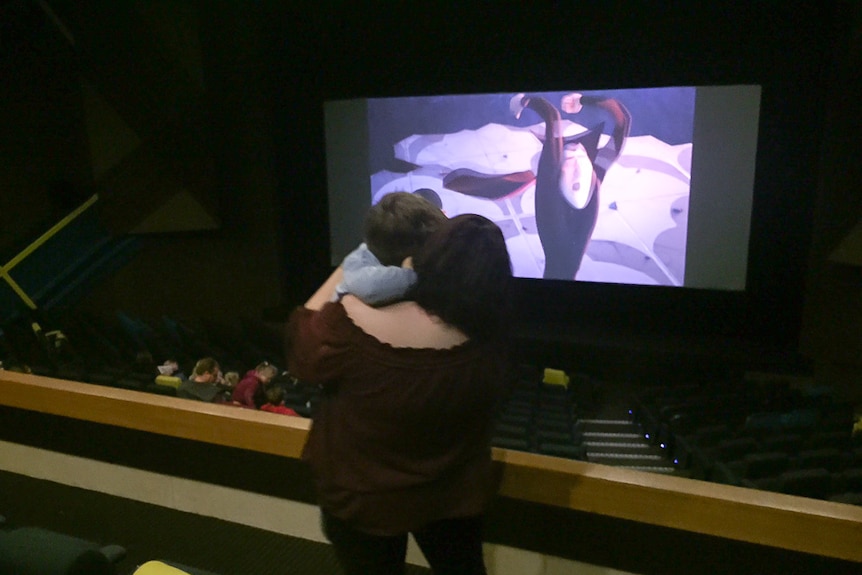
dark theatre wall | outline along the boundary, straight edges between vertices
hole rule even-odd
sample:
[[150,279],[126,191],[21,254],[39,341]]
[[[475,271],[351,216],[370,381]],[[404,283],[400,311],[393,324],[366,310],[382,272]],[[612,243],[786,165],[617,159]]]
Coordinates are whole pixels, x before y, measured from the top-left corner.
[[[153,214],[181,204],[173,218],[188,222],[187,229],[148,230],[141,255],[91,291],[80,307],[92,310],[122,309],[148,319],[168,315],[232,320],[239,315],[279,317],[306,297],[329,272],[322,105],[325,98],[524,89],[745,82],[766,83],[765,106],[777,112],[764,118],[764,132],[792,138],[795,129],[806,137],[787,151],[786,166],[758,177],[769,184],[753,224],[773,226],[779,213],[784,229],[780,238],[755,235],[753,281],[782,286],[762,302],[772,330],[794,342],[802,326],[802,352],[853,372],[862,348],[858,275],[828,263],[827,254],[855,224],[859,211],[859,165],[853,154],[858,142],[859,32],[859,8],[851,2],[797,2],[785,7],[747,6],[742,10],[723,5],[673,10],[623,3],[610,8],[589,4],[550,3],[501,6],[478,3],[437,9],[433,6],[365,10],[316,7],[304,2],[212,3],[187,1],[153,6],[58,2],[48,4],[65,27],[61,31],[37,4],[13,2],[0,7],[17,49],[4,51],[2,60],[21,90],[5,91],[1,115],[16,129],[5,133],[6,158],[27,158],[3,163],[4,178],[17,193],[3,194],[4,229],[14,234],[67,199],[54,197],[65,189],[83,195],[98,191],[105,224],[121,234],[133,230]],[[131,151],[112,165],[107,161],[119,148]],[[782,249],[780,265],[766,265],[779,245]],[[774,155],[775,144],[766,138],[763,150]]]
[[[862,6],[856,3],[846,13],[846,25],[850,28],[847,43],[841,42],[837,47],[833,73],[825,103],[827,107],[811,249],[809,254],[803,319],[800,335],[800,351],[814,360],[816,374],[821,381],[843,388],[852,396],[862,401],[862,290],[862,243],[858,240],[862,215],[862,164],[852,160],[853,150],[858,150],[862,141],[862,101],[858,96],[862,91]],[[830,255],[854,232],[856,239],[850,252],[855,265],[846,265],[830,260]]]

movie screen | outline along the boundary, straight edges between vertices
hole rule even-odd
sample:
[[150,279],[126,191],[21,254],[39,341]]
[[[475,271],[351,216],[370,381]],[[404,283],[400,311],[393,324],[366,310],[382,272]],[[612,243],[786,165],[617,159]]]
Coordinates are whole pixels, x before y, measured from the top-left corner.
[[496,222],[504,232],[516,275],[520,278],[744,290],[759,107],[758,86],[726,86],[722,87],[674,87],[595,91],[536,92],[385,98],[331,102],[326,104],[327,154],[334,263],[361,239],[361,219],[367,207],[394,190],[425,194],[450,216],[476,212]]

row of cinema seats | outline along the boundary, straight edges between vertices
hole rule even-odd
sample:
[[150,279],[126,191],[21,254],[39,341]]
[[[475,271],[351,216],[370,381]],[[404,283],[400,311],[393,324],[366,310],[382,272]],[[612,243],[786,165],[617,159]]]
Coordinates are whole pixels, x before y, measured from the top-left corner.
[[147,561],[139,565],[123,565],[127,555],[126,548],[117,544],[103,545],[81,538],[34,526],[9,527],[0,515],[0,574],[7,575],[116,575],[126,573],[133,575],[217,575],[212,572],[170,561],[158,559]]
[[[0,326],[0,367],[30,372],[39,375],[165,395],[175,395],[179,379],[158,377],[158,365],[168,359],[175,359],[184,373],[190,373],[196,361],[203,357],[214,357],[219,361],[223,372],[236,371],[241,375],[262,361],[269,361],[277,365],[283,357],[283,340],[280,328],[251,318],[242,318],[234,324],[211,321],[181,321],[164,315],[157,323],[148,323],[121,310],[111,314],[56,313],[17,318]],[[302,415],[308,415],[319,394],[317,387],[304,385],[285,375],[273,381],[285,389],[285,404]]]
[[587,460],[587,452],[583,440],[583,423],[579,420],[574,388],[567,383],[545,383],[540,373],[528,369],[523,370],[497,414],[492,441],[493,446],[578,460]]
[[862,436],[854,434],[854,405],[836,398],[828,388],[796,388],[783,381],[756,383],[739,380],[709,384],[654,388],[638,396],[632,415],[648,439],[665,449],[676,466],[691,478],[821,499],[832,499],[857,504],[862,503]]

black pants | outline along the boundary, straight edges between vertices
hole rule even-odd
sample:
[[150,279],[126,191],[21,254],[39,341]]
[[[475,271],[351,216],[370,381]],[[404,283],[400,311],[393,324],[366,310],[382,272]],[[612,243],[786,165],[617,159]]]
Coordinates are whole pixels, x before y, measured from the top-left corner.
[[[390,536],[372,535],[356,530],[343,521],[322,511],[322,523],[323,531],[332,544],[345,575],[404,575],[405,568],[408,533]],[[412,533],[435,575],[486,575],[482,551],[483,517],[469,517],[440,520]]]

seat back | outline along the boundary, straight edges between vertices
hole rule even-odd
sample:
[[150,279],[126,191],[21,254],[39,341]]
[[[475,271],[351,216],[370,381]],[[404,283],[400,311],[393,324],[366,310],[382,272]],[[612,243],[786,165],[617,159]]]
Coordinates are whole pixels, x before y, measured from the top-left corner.
[[120,546],[101,547],[94,543],[86,540],[35,527],[23,527],[6,531],[0,531],[0,573],[13,573],[17,575],[115,575],[115,562],[125,555],[125,550]]

